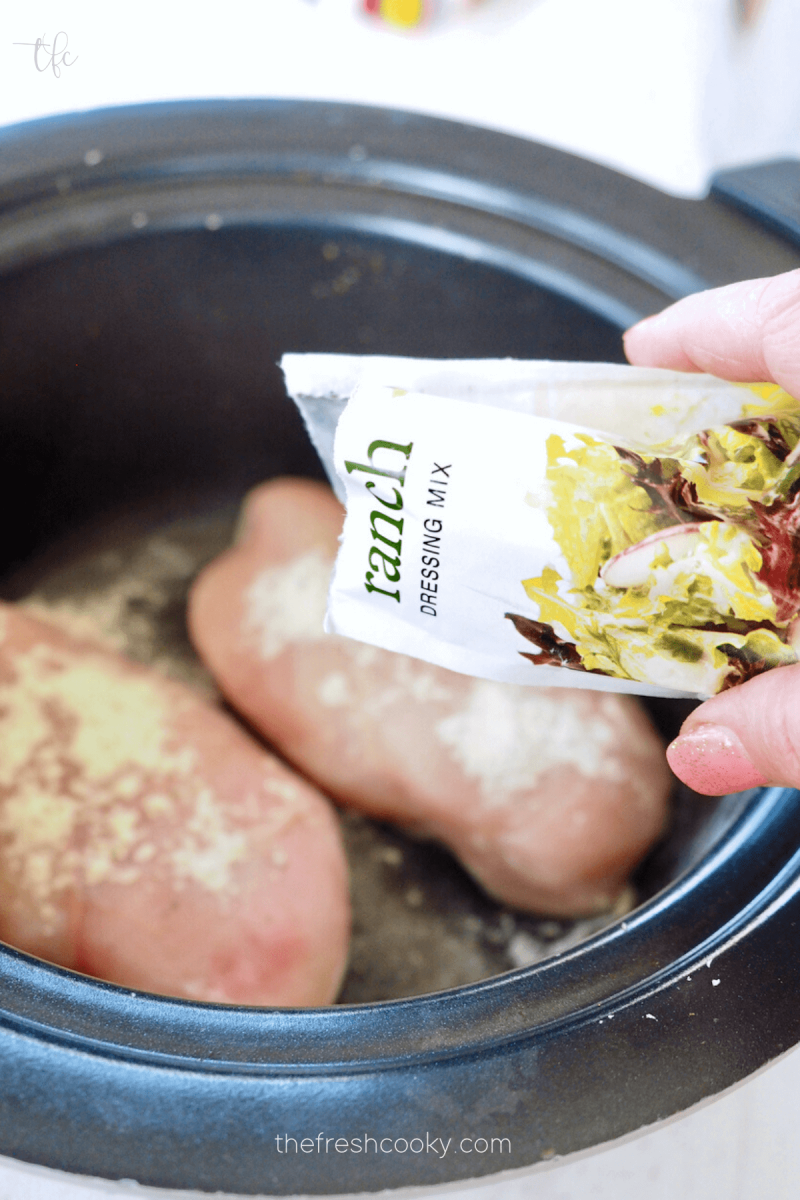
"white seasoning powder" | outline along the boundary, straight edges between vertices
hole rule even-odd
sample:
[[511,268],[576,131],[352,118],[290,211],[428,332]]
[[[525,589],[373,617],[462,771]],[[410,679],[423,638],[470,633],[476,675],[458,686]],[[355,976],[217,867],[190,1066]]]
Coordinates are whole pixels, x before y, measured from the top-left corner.
[[221,892],[228,889],[231,883],[230,867],[246,857],[247,843],[244,831],[228,829],[224,812],[210,788],[200,788],[195,794],[193,808],[184,826],[181,842],[171,854],[176,876],[193,880],[211,891]]
[[335,671],[326,675],[321,681],[317,689],[317,697],[323,706],[333,708],[344,707],[352,702],[352,694],[347,676],[344,672]]
[[[162,688],[149,678],[124,671],[101,655],[74,652],[41,644],[13,658],[14,679],[0,684],[0,846],[4,869],[15,875],[37,905],[45,931],[54,931],[60,921],[53,897],[66,888],[104,883],[129,884],[140,878],[140,864],[158,859],[175,886],[191,880],[216,893],[233,887],[232,866],[246,854],[245,835],[229,826],[227,812],[199,773],[195,749],[175,741],[170,722],[180,707],[166,702]],[[175,813],[168,826],[161,822]]]
[[[377,713],[395,706],[434,704],[440,705],[451,703],[453,694],[452,689],[444,685],[448,673],[415,659],[388,651],[380,651],[384,658],[377,664],[382,667],[379,677],[383,685],[382,689],[370,693],[368,702],[371,712]],[[354,642],[347,644],[360,649],[364,649]]]
[[547,770],[560,765],[570,765],[588,778],[603,778],[619,783],[624,774],[620,762],[610,751],[614,736],[614,727],[598,716],[587,717],[583,704],[565,698],[555,701],[548,695],[529,688],[486,681],[476,681],[470,691],[466,708],[440,721],[437,727],[437,735],[467,776],[478,779],[485,802],[501,804],[514,792],[532,787]]
[[525,931],[517,931],[507,944],[506,952],[513,966],[517,968],[523,968],[531,965],[548,956],[550,951],[546,944],[537,940]]
[[267,568],[256,576],[244,596],[245,610],[241,632],[249,639],[254,638],[262,659],[268,661],[276,657],[291,644],[325,638],[323,626],[332,566],[330,558],[320,549],[314,549],[288,563]]

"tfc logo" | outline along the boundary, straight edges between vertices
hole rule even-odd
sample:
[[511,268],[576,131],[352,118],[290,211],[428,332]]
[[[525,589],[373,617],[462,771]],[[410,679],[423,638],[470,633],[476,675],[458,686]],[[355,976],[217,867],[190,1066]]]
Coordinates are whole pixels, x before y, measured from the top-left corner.
[[[77,60],[77,56],[70,61],[67,60],[68,36],[65,31],[59,31],[55,36],[52,43],[47,43],[44,35],[33,43],[13,43],[17,45],[34,46],[34,64],[38,72],[42,73],[50,68],[56,78],[60,78],[61,67],[71,67]],[[58,40],[63,38],[63,44]]]

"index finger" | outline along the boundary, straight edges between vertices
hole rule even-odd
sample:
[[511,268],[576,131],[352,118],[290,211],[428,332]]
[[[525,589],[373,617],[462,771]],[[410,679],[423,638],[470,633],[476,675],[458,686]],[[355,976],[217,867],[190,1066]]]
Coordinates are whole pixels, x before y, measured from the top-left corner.
[[741,382],[775,382],[796,398],[800,398],[800,269],[781,275],[738,283],[686,297],[662,312],[639,323],[625,333],[624,344],[629,361],[634,365],[663,367],[686,371],[707,372],[721,378]]

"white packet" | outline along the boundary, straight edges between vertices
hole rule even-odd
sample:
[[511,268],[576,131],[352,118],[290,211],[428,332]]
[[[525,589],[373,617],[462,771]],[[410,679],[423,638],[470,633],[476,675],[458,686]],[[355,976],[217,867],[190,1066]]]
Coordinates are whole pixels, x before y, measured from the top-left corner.
[[800,407],[775,385],[733,385],[708,377],[612,365],[472,360],[457,362],[290,354],[281,365],[348,513],[329,598],[326,629],[468,674],[513,683],[596,688],[649,695],[706,696],[770,667],[797,661],[793,623],[800,607],[798,517]]

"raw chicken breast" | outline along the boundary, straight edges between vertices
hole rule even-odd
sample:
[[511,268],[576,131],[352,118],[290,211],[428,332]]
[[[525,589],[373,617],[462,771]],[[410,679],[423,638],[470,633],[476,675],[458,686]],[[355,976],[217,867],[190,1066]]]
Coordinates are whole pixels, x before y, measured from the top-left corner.
[[484,888],[505,903],[535,912],[569,917],[603,911],[618,902],[630,871],[663,829],[670,782],[662,745],[637,701],[607,692],[515,686],[474,679],[322,631],[326,594],[344,514],[328,487],[306,480],[275,480],[256,489],[247,500],[237,543],[201,573],[190,598],[190,627],[195,644],[229,700],[293,764],[341,804],[445,842]]
[[260,747],[234,721],[183,686],[87,642],[79,641],[9,605],[0,606],[0,938],[20,949],[66,967],[136,989],[217,1002],[266,1005],[326,1004],[335,997],[345,966],[349,929],[347,872],[335,814],[316,791]]

